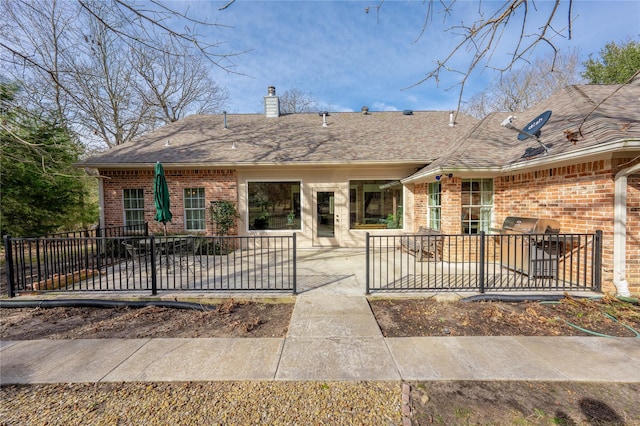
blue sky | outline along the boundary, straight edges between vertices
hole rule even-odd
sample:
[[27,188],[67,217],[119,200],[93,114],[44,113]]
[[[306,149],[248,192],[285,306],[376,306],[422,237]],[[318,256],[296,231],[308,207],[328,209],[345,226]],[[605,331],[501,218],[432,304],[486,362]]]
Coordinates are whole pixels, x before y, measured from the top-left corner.
[[[439,84],[431,80],[414,87],[434,65],[434,61],[443,58],[458,40],[455,34],[445,30],[457,22],[471,23],[478,15],[479,2],[458,0],[454,7],[452,19],[443,24],[440,14],[431,24],[427,32],[420,36],[429,2],[400,0],[386,0],[378,14],[375,8],[379,1],[268,1],[238,0],[225,10],[218,11],[227,1],[200,0],[191,3],[190,10],[193,16],[227,26],[207,33],[208,40],[222,43],[219,52],[246,52],[232,59],[234,74],[218,69],[213,70],[214,79],[229,91],[231,99],[227,109],[230,113],[253,113],[261,111],[263,99],[269,85],[275,85],[279,94],[289,89],[298,89],[310,94],[331,111],[358,111],[366,104],[372,111],[393,110],[452,110],[457,105],[460,76],[454,73],[443,75]],[[557,36],[552,40],[559,49],[577,48],[585,61],[591,53],[595,56],[608,41],[640,40],[640,1],[574,0],[572,41]],[[465,90],[464,99],[482,90],[496,76],[490,70],[474,74]],[[505,60],[509,50],[507,43],[517,39],[517,34],[508,31],[503,37],[502,49],[492,57],[495,64]],[[561,29],[566,23],[568,1],[562,0],[555,27]],[[529,2],[543,13],[554,5],[551,0]],[[550,49],[540,45],[533,53],[533,57],[550,53]],[[503,3],[484,0],[482,4],[487,10]],[[453,64],[463,67],[470,57],[462,55]],[[527,30],[532,33],[540,22],[538,18]],[[535,16],[533,7],[529,12],[530,20]]]

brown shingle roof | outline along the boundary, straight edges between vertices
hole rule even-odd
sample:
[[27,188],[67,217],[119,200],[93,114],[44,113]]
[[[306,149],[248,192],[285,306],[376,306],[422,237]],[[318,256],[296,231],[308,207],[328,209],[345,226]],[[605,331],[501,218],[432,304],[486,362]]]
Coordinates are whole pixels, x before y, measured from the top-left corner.
[[[577,155],[589,149],[605,143],[626,140],[633,140],[640,143],[640,78],[636,77],[629,85],[579,85],[569,86],[527,111],[517,114],[512,124],[521,130],[532,120],[546,110],[552,110],[552,116],[542,129],[541,142],[551,146],[551,153],[543,157],[543,150],[535,140],[529,139],[523,141],[517,140],[518,132],[501,126],[502,122],[513,113],[503,112],[490,114],[470,131],[468,135],[457,141],[448,152],[414,175],[414,177],[423,176],[443,170],[477,169],[496,169],[525,163],[533,159],[543,158],[550,162],[559,157],[573,154]],[[578,135],[575,143],[569,140],[567,132],[574,132]],[[533,150],[533,155],[525,156],[527,149]]]
[[84,161],[81,165],[87,167],[130,167],[151,165],[158,161],[166,165],[198,166],[217,165],[298,164],[334,164],[396,162],[425,164],[440,156],[445,148],[473,126],[478,121],[465,114],[458,114],[456,126],[449,126],[449,111],[415,112],[411,115],[405,115],[401,112],[345,113],[331,113],[327,120],[328,126],[323,127],[323,118],[316,113],[286,115],[276,118],[266,118],[262,115],[227,115],[227,130],[222,115],[194,115],[166,126],[126,144],[118,146]]

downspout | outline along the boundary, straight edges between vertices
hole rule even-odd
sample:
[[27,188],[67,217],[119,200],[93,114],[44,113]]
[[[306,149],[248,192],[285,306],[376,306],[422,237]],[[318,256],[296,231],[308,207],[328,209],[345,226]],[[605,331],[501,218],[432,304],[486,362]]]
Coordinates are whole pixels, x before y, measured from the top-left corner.
[[615,193],[614,204],[614,233],[613,256],[613,282],[617,290],[617,296],[629,297],[630,295],[626,278],[626,238],[627,204],[627,177],[630,175],[640,171],[640,163],[618,172],[615,177],[615,185],[614,189]]

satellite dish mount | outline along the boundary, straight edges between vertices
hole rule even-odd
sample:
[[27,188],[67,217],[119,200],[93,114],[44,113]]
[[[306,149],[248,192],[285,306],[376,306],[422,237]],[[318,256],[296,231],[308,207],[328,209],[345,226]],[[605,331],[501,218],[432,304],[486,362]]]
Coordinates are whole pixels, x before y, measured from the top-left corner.
[[516,127],[511,123],[515,116],[510,116],[501,123],[502,126],[519,132],[518,139],[523,141],[529,138],[536,140],[544,150],[545,154],[549,154],[550,150],[548,146],[541,142],[539,138],[541,134],[541,129],[549,119],[553,111],[548,110],[539,115],[522,129]]

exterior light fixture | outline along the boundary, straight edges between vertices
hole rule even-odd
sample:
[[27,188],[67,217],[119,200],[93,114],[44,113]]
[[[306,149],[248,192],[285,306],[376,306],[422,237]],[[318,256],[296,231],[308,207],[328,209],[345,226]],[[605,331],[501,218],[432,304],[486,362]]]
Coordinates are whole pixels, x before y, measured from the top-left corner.
[[436,175],[435,177],[436,181],[440,181],[441,180],[443,176],[450,178],[454,177],[453,176],[453,173],[448,173],[450,174],[442,175]]

